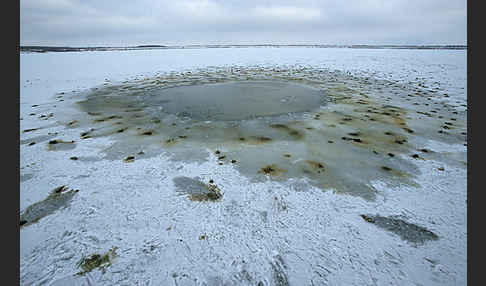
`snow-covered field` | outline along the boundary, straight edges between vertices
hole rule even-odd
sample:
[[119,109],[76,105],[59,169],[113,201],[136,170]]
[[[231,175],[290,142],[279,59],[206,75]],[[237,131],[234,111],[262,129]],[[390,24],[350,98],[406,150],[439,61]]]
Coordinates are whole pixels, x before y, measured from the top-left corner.
[[[20,57],[20,280],[22,285],[466,285],[467,237],[466,50],[430,50],[315,48],[226,48],[52,53],[22,53]],[[197,133],[197,123],[177,121],[177,129],[169,129],[171,116],[157,117],[162,126],[146,123],[154,119],[153,106],[145,106],[145,94],[161,87],[244,80],[274,79],[311,86],[329,95],[329,104],[298,117],[266,118],[237,122],[203,122],[207,131]],[[247,141],[254,132],[274,139],[265,144],[235,143],[231,141],[232,132],[244,134]],[[82,266],[92,254],[110,254],[110,260],[91,270]],[[266,171],[263,164],[267,161],[287,170],[280,178]],[[300,167],[312,159],[320,162],[312,165],[323,170],[323,177]],[[130,108],[140,111],[140,120],[118,115]],[[150,128],[151,139],[137,139],[138,128]],[[201,201],[196,192],[213,191],[213,196]],[[279,133],[283,131],[297,132],[298,140]],[[383,132],[402,136],[392,143]],[[113,127],[118,125],[128,131],[118,135]],[[172,146],[171,135],[184,142]],[[68,188],[51,194],[54,189],[64,185]]]

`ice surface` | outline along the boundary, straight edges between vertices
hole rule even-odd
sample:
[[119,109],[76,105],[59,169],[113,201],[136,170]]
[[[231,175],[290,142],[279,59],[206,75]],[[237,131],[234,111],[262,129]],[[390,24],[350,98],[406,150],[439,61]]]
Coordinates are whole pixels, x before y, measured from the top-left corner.
[[283,82],[265,81],[242,81],[216,84],[196,85],[163,89],[159,91],[155,90],[151,94],[152,100],[145,100],[146,104],[152,106],[160,106],[163,112],[202,121],[213,120],[237,120],[248,119],[265,116],[273,116],[296,112],[310,111],[316,109],[325,104],[325,96],[316,89]]
[[[130,284],[167,285],[378,285],[386,284],[463,285],[466,280],[466,167],[467,161],[465,93],[465,51],[314,49],[233,49],[21,54],[20,211],[45,199],[53,188],[63,184],[79,190],[65,207],[57,209],[20,230],[21,284],[32,285],[72,283],[110,285]],[[439,237],[422,245],[412,245],[399,236],[364,221],[360,214],[371,214],[384,218],[398,217],[409,224],[422,227]],[[248,98],[246,104],[264,108],[261,114],[232,103],[210,88],[221,86],[225,90],[249,84],[283,88],[261,106]],[[104,253],[116,246],[118,255],[104,273],[97,269],[78,277],[77,261],[94,253]],[[190,200],[191,195],[208,195],[213,184],[223,196],[216,201]],[[188,97],[172,107],[167,100],[175,100],[177,90],[188,90]],[[304,106],[287,113],[286,100],[296,100]],[[219,103],[223,103],[210,118],[204,116],[202,110]],[[290,90],[295,94],[309,91],[309,101],[291,97]],[[313,91],[325,96],[325,104],[314,102]],[[197,99],[210,105],[190,105]],[[202,95],[196,93],[202,86],[208,87]],[[233,110],[221,117],[219,111]],[[69,143],[49,144],[53,140]]]

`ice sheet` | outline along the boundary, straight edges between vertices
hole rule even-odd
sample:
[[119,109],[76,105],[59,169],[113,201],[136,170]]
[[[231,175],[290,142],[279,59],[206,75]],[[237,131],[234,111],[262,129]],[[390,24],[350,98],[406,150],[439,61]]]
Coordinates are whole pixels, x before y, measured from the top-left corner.
[[[79,190],[68,205],[20,229],[21,285],[63,284],[90,285],[224,285],[379,285],[387,284],[436,285],[463,285],[466,281],[466,189],[467,177],[466,116],[466,52],[442,50],[266,49],[249,48],[245,49],[208,49],[21,54],[20,134],[20,211],[42,201],[57,187],[64,185]],[[185,135],[185,120],[170,116],[158,119],[175,120],[150,135],[144,135],[151,109],[140,111],[143,129],[137,130],[137,121],[114,118],[95,123],[96,119],[119,115],[120,110],[116,104],[103,108],[104,115],[88,115],[96,110],[80,109],[78,103],[96,88],[108,98],[127,92],[123,87],[137,88],[142,91],[161,84],[162,79],[191,85],[191,75],[200,74],[202,80],[227,79],[229,71],[242,76],[246,72],[257,75],[272,73],[326,92],[332,99],[325,107],[296,116],[268,118],[238,125],[245,138],[269,137],[277,140],[260,144],[258,140],[240,143],[226,121],[212,121],[206,130]],[[439,238],[416,245],[363,219],[362,215],[396,218],[434,233]],[[195,201],[188,198],[189,191],[180,192],[182,179],[186,178],[217,186],[223,196],[217,201]],[[109,267],[79,276],[78,260],[95,253],[105,253],[117,246],[117,255]],[[332,175],[334,185],[318,178],[321,163]],[[352,192],[363,186],[375,192],[368,196]],[[153,142],[177,138],[181,142],[169,146]],[[271,176],[272,170],[285,169],[280,179]],[[380,167],[387,167],[409,174],[403,177]],[[66,145],[50,144],[51,140],[75,141]],[[373,148],[364,147],[352,138],[370,142]],[[303,140],[291,136],[294,129],[304,135]],[[84,131],[99,135],[82,139]],[[97,124],[104,126],[106,132],[96,133]],[[315,173],[307,173],[297,167],[306,166]],[[204,140],[204,134],[212,134],[213,140]]]

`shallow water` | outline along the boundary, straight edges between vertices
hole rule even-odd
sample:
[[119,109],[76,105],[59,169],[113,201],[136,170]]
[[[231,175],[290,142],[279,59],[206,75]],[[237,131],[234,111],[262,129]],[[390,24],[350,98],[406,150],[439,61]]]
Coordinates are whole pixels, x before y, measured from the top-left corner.
[[[326,190],[359,196],[368,200],[375,200],[376,192],[369,182],[376,179],[385,179],[392,185],[403,184],[417,186],[413,179],[419,173],[414,165],[403,159],[399,155],[414,155],[415,148],[411,141],[422,137],[437,138],[433,129],[440,128],[440,121],[430,116],[427,124],[415,124],[424,120],[416,115],[410,102],[396,100],[393,105],[387,103],[391,95],[408,99],[413,91],[410,87],[376,79],[354,77],[345,73],[303,68],[283,69],[248,68],[239,70],[225,69],[188,72],[184,74],[169,74],[143,80],[99,87],[81,93],[74,97],[80,99],[77,104],[85,115],[66,119],[84,130],[81,134],[81,139],[109,136],[117,142],[105,152],[105,159],[118,160],[130,157],[130,162],[164,153],[171,154],[174,160],[205,162],[214,151],[219,165],[229,164],[253,181],[274,180],[284,182],[293,178],[306,178],[310,184]],[[460,143],[460,136],[452,134],[440,137]],[[431,93],[414,99],[420,102],[427,102],[427,97],[437,96]],[[456,120],[455,125],[464,126],[464,122]]]

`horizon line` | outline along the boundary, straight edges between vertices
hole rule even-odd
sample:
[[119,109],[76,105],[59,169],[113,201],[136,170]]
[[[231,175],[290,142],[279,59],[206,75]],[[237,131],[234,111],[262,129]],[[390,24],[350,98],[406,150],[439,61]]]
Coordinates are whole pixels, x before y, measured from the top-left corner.
[[126,45],[101,45],[91,46],[69,45],[46,45],[32,44],[24,45],[20,44],[19,47],[48,47],[83,48],[104,48],[119,48],[142,47],[170,47],[193,46],[418,46],[416,47],[425,46],[467,46],[467,44],[321,44],[317,43],[309,44],[292,44],[294,43],[286,44],[262,43],[258,44],[173,44],[169,45],[155,44],[148,44]]

